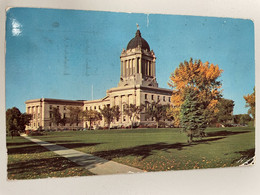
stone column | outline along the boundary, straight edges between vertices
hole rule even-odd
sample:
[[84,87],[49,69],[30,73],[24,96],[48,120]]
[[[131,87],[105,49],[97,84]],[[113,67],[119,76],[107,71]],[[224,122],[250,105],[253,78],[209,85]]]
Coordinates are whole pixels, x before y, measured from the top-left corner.
[[134,59],[131,59],[132,65],[132,74],[133,76],[135,72],[135,68]]
[[122,111],[122,96],[120,95],[118,96],[119,100],[119,108],[121,112],[121,116],[120,117],[119,122],[122,123],[123,112]]
[[135,68],[135,73],[138,73],[137,60],[139,59],[135,58],[134,60]]
[[147,75],[150,76],[150,63],[147,59]]
[[153,66],[153,75],[155,78],[156,74],[156,71],[155,62],[154,60],[152,64]]
[[141,70],[141,58],[138,58],[139,68],[139,73],[141,74],[142,73]]
[[[127,94],[126,97],[126,104],[129,105],[129,94]],[[126,120],[127,123],[130,122],[129,115],[128,117],[127,115]]]
[[115,104],[115,97],[113,95],[111,98],[111,106],[112,108]]
[[130,76],[129,75],[129,62],[130,61],[126,60],[126,77]]
[[132,69],[133,69],[132,65],[132,61],[133,60],[129,59],[129,68],[130,66],[129,71],[129,75],[132,75]]
[[123,61],[121,61],[121,77],[123,77]]

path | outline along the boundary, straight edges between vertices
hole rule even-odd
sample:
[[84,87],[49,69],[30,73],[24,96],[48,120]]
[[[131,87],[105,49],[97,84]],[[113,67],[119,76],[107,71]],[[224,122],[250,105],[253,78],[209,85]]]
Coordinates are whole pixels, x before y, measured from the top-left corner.
[[105,159],[78,151],[73,149],[69,149],[65,147],[54,144],[30,137],[26,135],[21,135],[25,138],[52,151],[61,156],[66,158],[87,169],[91,172],[97,175],[115,174],[134,173],[144,172],[145,171],[136,168],[121,164],[113,161],[109,161]]

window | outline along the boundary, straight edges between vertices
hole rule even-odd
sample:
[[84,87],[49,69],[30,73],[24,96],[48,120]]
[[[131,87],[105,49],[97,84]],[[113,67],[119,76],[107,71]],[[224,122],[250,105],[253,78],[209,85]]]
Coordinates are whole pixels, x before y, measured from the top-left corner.
[[58,111],[59,110],[59,106],[57,106]]
[[145,99],[147,99],[147,94],[145,94]]
[[165,96],[163,96],[163,101],[165,101]]
[[66,118],[66,114],[64,112],[63,117],[64,118]]
[[171,97],[167,98],[169,99],[169,102],[171,102]]
[[96,110],[96,106],[94,106],[95,111]]
[[151,99],[154,100],[154,95],[151,95]]
[[160,100],[160,96],[158,96],[157,98],[158,102]]
[[52,110],[52,105],[51,106],[50,104],[49,109]]
[[50,128],[52,125],[51,121],[49,124]]
[[88,107],[86,107],[86,110],[88,110]]
[[64,110],[66,110],[66,106],[64,106]]

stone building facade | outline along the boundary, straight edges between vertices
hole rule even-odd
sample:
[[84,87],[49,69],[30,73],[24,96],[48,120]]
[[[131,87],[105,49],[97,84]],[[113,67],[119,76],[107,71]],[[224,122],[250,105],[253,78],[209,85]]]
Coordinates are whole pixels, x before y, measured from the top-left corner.
[[[83,110],[90,109],[99,111],[105,105],[114,106],[118,105],[121,112],[120,120],[116,120],[111,123],[111,126],[128,126],[130,123],[129,117],[124,114],[123,105],[126,104],[146,105],[152,102],[156,102],[160,99],[160,104],[170,104],[172,91],[168,89],[159,88],[156,79],[156,59],[154,51],[149,49],[150,47],[146,40],[142,38],[140,30],[137,30],[135,37],[128,43],[127,48],[122,51],[120,58],[121,65],[120,79],[117,87],[108,89],[104,98],[90,101],[84,100],[71,100],[49,99],[45,98],[30,100],[26,101],[26,112],[33,115],[30,125],[26,127],[26,129],[34,130],[42,128],[43,129],[79,129],[88,127],[88,122],[85,121],[78,124],[71,125],[67,124],[63,126],[59,125],[58,127],[51,123],[50,116],[53,107],[58,107],[62,117],[69,117],[68,107],[79,107]],[[144,110],[140,115],[140,119],[135,121],[139,124],[147,124],[156,123],[151,119],[147,119],[145,112]],[[106,125],[104,119],[93,124],[101,127]]]

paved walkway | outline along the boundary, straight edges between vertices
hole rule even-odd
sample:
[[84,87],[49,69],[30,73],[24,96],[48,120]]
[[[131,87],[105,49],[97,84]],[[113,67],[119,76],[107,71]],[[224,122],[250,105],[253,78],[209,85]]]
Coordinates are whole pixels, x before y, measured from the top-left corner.
[[26,135],[21,135],[25,138],[52,151],[61,156],[66,158],[87,169],[91,172],[97,175],[115,174],[134,173],[144,172],[145,171],[136,168],[121,164],[116,162],[110,161],[107,160],[102,158],[81,152],[73,149],[69,149],[65,147],[54,144],[30,137]]

